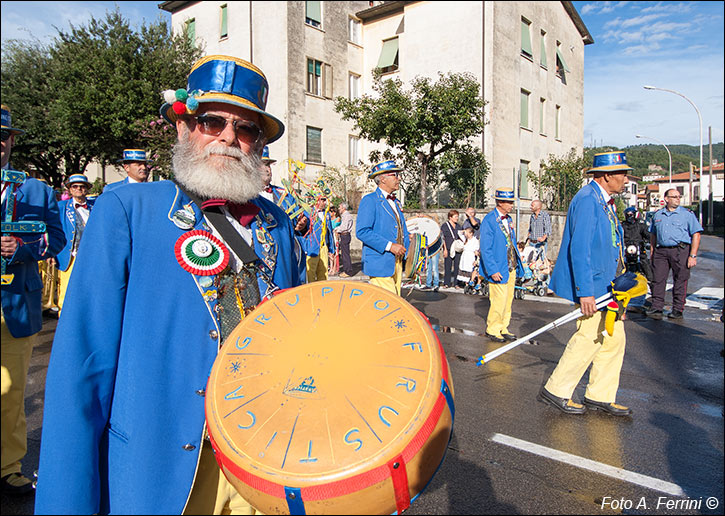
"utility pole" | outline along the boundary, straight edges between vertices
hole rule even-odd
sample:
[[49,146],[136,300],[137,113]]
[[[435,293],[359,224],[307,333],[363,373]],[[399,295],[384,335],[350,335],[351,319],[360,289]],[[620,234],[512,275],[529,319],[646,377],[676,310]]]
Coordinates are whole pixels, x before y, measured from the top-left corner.
[[714,226],[713,215],[714,217],[713,208],[713,166],[712,143],[712,130],[711,126],[708,127],[709,137],[709,164],[708,169],[709,179],[708,202],[708,211],[707,228],[709,232],[713,231]]
[[693,188],[692,184],[693,178],[693,172],[694,166],[691,161],[689,164],[689,204],[692,205],[693,201]]

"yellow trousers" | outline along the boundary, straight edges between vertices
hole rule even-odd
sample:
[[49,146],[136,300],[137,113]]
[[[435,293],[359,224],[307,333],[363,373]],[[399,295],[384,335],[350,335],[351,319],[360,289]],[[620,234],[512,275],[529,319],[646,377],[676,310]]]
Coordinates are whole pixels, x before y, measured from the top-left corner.
[[399,297],[401,294],[402,277],[403,267],[403,262],[402,258],[396,258],[394,274],[390,277],[369,277],[369,283],[385,289],[398,295]]
[[254,509],[234,488],[227,480],[216,462],[210,442],[205,439],[203,442],[200,460],[188,502],[183,512],[184,515],[201,515],[208,514],[219,515],[223,514],[242,515],[249,515],[262,514]]
[[69,266],[66,271],[58,271],[59,283],[58,306],[61,310],[62,309],[70,278],[74,266],[75,258],[71,257]]
[[2,345],[0,346],[3,375],[0,428],[0,477],[21,472],[21,462],[27,451],[27,428],[24,403],[26,381],[33,349],[36,342],[37,334],[22,338],[13,337],[7,327],[3,314],[1,322],[1,331]]
[[558,364],[544,387],[555,396],[567,399],[571,398],[574,391],[590,364],[589,380],[585,394],[586,398],[596,402],[615,403],[625,349],[626,337],[622,320],[615,322],[613,335],[603,334],[606,312],[600,312],[590,317],[583,317],[577,320],[577,330],[570,339]]
[[508,282],[499,284],[489,283],[489,293],[490,305],[485,332],[496,337],[501,337],[502,334],[509,334],[508,327],[511,317],[511,308],[514,297],[516,277],[515,270],[509,273]]
[[307,282],[309,283],[317,281],[324,281],[328,279],[327,273],[329,260],[328,255],[328,250],[326,245],[322,245],[319,256],[313,257],[308,256],[306,260],[307,272]]

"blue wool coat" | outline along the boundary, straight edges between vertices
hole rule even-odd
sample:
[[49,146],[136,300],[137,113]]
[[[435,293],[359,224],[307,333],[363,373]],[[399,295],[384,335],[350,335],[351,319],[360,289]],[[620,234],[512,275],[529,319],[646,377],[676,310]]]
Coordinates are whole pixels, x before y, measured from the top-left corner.
[[[323,222],[320,218],[319,213],[312,214],[306,213],[311,225],[305,237],[306,244],[305,249],[307,256],[314,257],[319,256],[321,245]],[[329,213],[326,218],[325,240],[328,250],[328,256],[334,255],[336,249],[335,244],[333,230]]]
[[129,184],[129,179],[127,176],[124,180],[118,181],[113,183],[107,184],[104,188],[102,193],[110,192],[111,191],[119,187],[124,185]]
[[[197,231],[207,226],[198,207],[169,180],[116,189],[99,197],[83,236],[83,252],[78,255],[54,341],[47,376],[38,484],[35,501],[36,513],[73,514],[113,513],[136,514],[181,514],[192,485],[202,444],[205,417],[203,392],[221,342],[214,310],[216,303],[214,276],[196,276],[182,268],[175,255],[175,243],[187,230],[175,226],[172,214],[187,205],[195,214]],[[257,197],[252,202],[261,208],[260,220],[275,242],[277,263],[270,275],[276,285],[283,289],[298,285],[289,218],[271,202]],[[262,257],[262,246],[253,238],[256,254]],[[255,235],[260,223],[254,220],[251,229]]]
[[[621,250],[612,244],[612,226],[604,205],[599,187],[593,181],[579,190],[569,206],[560,249],[552,275],[549,287],[556,295],[579,304],[579,298],[591,296],[597,298],[610,290],[610,284],[617,274],[617,266]],[[623,231],[618,219],[614,215],[615,227],[621,245],[623,238]]]
[[404,240],[403,246],[408,249],[410,241],[403,213],[398,200],[395,201],[398,217],[397,219],[388,201],[380,189],[376,187],[375,191],[364,196],[359,206],[356,223],[356,237],[363,243],[362,252],[362,263],[363,273],[372,277],[391,277],[395,271],[395,254],[385,251],[386,247],[389,242],[397,243],[398,219],[402,225]]
[[[60,201],[58,204],[60,212],[61,221],[66,240],[66,245],[56,257],[58,264],[58,269],[62,271],[66,271],[70,265],[71,257],[71,253],[77,237],[76,230],[76,217],[75,202],[72,197],[71,199]],[[87,197],[86,201],[89,211],[92,211],[96,198]]]
[[[24,241],[6,263],[6,274],[14,274],[14,280],[8,285],[3,285],[1,299],[3,312],[7,327],[13,337],[18,338],[28,337],[40,331],[42,327],[42,282],[39,272],[38,261],[53,257],[59,253],[66,242],[61,224],[58,205],[55,198],[55,193],[50,187],[33,178],[28,178],[16,189],[14,221],[37,221],[46,223],[46,232],[42,234],[36,233],[18,233],[14,235]],[[0,216],[5,221],[7,203],[3,201]]]
[[[486,215],[481,223],[480,230],[480,249],[481,259],[479,265],[479,272],[489,283],[500,284],[506,284],[509,279],[507,247],[507,241],[505,236],[498,223],[499,212],[495,209]],[[521,262],[521,258],[518,249],[515,231],[512,224],[510,224],[511,240],[515,248],[517,261],[516,268],[516,272],[517,276],[524,276],[524,271]],[[502,280],[498,283],[492,279],[492,275],[498,272],[502,275]]]

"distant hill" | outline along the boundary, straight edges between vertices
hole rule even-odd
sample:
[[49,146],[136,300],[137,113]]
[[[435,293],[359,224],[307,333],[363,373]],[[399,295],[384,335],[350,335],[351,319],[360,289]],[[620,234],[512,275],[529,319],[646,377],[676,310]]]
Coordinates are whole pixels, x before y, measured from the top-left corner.
[[[633,175],[641,176],[651,173],[648,165],[660,165],[667,174],[669,167],[668,155],[663,145],[657,144],[643,144],[630,146],[620,149],[626,152],[628,164],[634,168]],[[672,174],[688,171],[690,162],[699,169],[699,146],[680,144],[666,144],[672,155]],[[713,159],[720,163],[725,161],[724,155],[725,147],[724,142],[712,144],[713,154]],[[614,149],[607,147],[589,148],[585,149],[588,155],[600,152],[606,152]],[[709,156],[709,146],[704,142],[703,147],[703,166],[707,167]]]

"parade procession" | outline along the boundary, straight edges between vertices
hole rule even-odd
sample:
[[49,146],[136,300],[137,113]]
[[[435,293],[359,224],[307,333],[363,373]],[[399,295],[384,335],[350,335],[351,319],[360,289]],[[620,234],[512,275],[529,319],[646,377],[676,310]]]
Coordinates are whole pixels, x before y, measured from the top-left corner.
[[[58,144],[58,162],[48,168],[36,145],[47,133],[15,91],[18,61],[4,56],[2,122],[2,508],[6,514],[605,514],[721,514],[723,498],[723,278],[722,201],[696,204],[671,177],[656,207],[637,193],[642,153],[620,144],[582,149],[580,112],[548,119],[545,110],[567,105],[556,88],[582,88],[583,46],[594,42],[579,13],[594,10],[577,2],[512,2],[503,23],[502,3],[446,2],[452,16],[474,13],[516,36],[516,57],[558,81],[534,108],[525,81],[505,103],[483,77],[438,73],[440,82],[406,74],[416,23],[446,17],[439,2],[162,2],[157,9],[171,15],[178,37],[163,51],[169,68],[122,67],[129,103],[97,102],[94,87],[46,114],[49,131],[61,123],[87,123],[97,155],[78,153],[80,139]],[[396,34],[377,46],[372,84],[351,65],[309,57],[330,45],[341,19],[350,56],[366,52],[377,30]],[[521,98],[521,152],[500,131],[502,105]],[[262,39],[301,12],[306,42],[291,30],[282,53]],[[545,13],[559,18],[546,29],[565,40],[546,62],[549,40],[531,22]],[[289,94],[297,83],[278,79],[293,60],[304,63],[303,96]],[[154,112],[131,123],[122,118],[150,103]],[[97,50],[80,46],[63,58],[87,58]],[[573,147],[567,159],[554,158],[562,140]],[[237,25],[248,24],[245,43],[232,39]],[[87,100],[99,117],[80,116]],[[92,128],[103,119],[113,139]],[[53,44],[70,44],[78,34],[68,34]],[[103,31],[119,21],[109,14]]]

